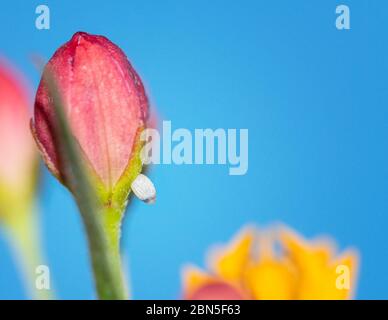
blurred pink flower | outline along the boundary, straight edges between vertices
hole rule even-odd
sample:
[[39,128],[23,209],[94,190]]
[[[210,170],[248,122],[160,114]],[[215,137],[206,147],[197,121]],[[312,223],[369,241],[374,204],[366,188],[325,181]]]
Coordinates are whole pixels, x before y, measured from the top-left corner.
[[35,148],[33,140],[30,133],[29,126],[30,112],[29,91],[25,81],[6,61],[0,58],[0,148],[1,152],[0,161],[0,185],[4,188],[19,191],[24,185],[29,183],[33,174],[33,168],[36,164],[35,157]]
[[226,282],[222,281],[216,281],[210,282],[205,284],[197,289],[197,290],[192,292],[185,297],[188,300],[247,300],[249,295],[244,294],[244,292],[236,287]]

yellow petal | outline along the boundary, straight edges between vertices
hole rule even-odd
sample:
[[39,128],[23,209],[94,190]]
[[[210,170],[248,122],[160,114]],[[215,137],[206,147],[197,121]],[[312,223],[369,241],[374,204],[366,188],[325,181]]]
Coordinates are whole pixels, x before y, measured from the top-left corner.
[[250,256],[254,239],[254,230],[251,228],[246,228],[235,237],[233,241],[224,248],[219,249],[210,256],[210,266],[214,273],[222,279],[236,283],[241,281],[246,267],[251,258]]
[[355,291],[358,273],[358,268],[359,262],[358,253],[354,250],[349,250],[343,254],[332,263],[332,269],[334,274],[335,280],[335,285],[336,289],[335,294],[333,291],[333,296],[335,295],[337,299],[352,299]]
[[182,275],[183,288],[184,296],[189,296],[189,295],[200,287],[211,282],[212,282],[212,276],[211,276],[206,272],[195,266],[191,265],[188,265],[183,268]]
[[282,246],[286,251],[286,253],[292,257],[296,263],[302,262],[306,262],[310,257],[314,257],[314,262],[322,264],[327,264],[334,253],[335,249],[333,243],[328,240],[314,241],[314,242],[305,240],[305,239],[294,231],[290,230],[291,229],[282,228],[279,234],[280,242]]
[[[339,259],[335,260],[335,251],[331,242],[320,242],[322,243],[309,242],[291,231],[283,230],[280,234],[281,243],[286,250],[287,256],[294,265],[297,271],[297,299],[345,299],[349,298],[354,287],[354,276],[357,263],[356,255],[348,254]],[[348,289],[340,288],[341,284],[344,279],[352,284]]]
[[313,299],[336,300],[350,299],[355,286],[355,266],[356,262],[355,257],[349,256],[339,260],[335,263],[324,266],[320,265],[316,265],[315,268],[311,268],[308,270],[304,270],[300,278],[299,292],[298,297],[300,299]]
[[246,285],[249,289],[254,299],[263,300],[280,300],[295,299],[295,273],[291,266],[285,261],[280,261],[265,259],[259,263],[248,268],[246,274]]

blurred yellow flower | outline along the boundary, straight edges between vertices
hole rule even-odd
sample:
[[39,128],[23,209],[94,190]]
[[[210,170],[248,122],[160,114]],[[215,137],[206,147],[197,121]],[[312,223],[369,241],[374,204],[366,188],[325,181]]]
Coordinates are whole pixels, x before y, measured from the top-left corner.
[[358,254],[353,250],[348,250],[340,255],[336,254],[334,243],[327,239],[319,239],[312,241],[307,241],[295,232],[284,227],[260,230],[250,227],[243,230],[225,247],[217,248],[211,253],[208,262],[210,271],[205,271],[193,266],[186,266],[183,271],[183,285],[184,299],[218,299],[222,300],[231,299],[290,299],[294,300],[301,299],[352,299],[356,283],[358,263]]

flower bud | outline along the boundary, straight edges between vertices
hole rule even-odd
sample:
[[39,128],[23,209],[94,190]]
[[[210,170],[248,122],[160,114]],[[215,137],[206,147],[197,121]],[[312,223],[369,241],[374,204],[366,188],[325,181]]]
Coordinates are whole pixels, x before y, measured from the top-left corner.
[[[115,188],[124,183],[128,191],[132,180],[140,173],[141,165],[138,155],[140,150],[140,132],[145,128],[148,111],[148,100],[141,80],[121,49],[105,37],[79,32],[73,35],[71,40],[58,49],[45,67],[45,73],[49,72],[55,81],[74,137],[79,146],[82,158],[86,164],[92,176],[106,192],[113,193]],[[52,94],[47,86],[44,73],[36,95],[34,121],[32,128],[37,143],[47,165],[54,175],[66,184],[66,162],[57,143],[58,139],[56,130],[55,113]]]

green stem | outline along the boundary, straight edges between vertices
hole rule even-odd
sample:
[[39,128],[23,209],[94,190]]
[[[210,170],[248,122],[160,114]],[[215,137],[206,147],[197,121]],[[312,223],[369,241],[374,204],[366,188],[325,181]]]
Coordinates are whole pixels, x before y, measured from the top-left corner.
[[119,282],[120,286],[120,290],[123,294],[124,299],[128,299],[128,294],[127,289],[125,285],[125,281],[123,272],[122,267],[122,263],[120,251],[121,225],[122,218],[124,213],[124,209],[111,206],[107,206],[102,210],[103,218],[103,226],[105,233],[107,237],[108,246],[108,250],[112,253],[112,263],[117,275],[120,280]]
[[[8,218],[6,226],[14,249],[15,255],[25,280],[29,294],[34,299],[43,300],[52,299],[53,297],[52,292],[48,289],[43,288],[39,289],[36,285],[36,280],[39,275],[36,272],[38,266],[45,265],[45,263],[41,253],[41,249],[37,221],[37,212],[34,210],[32,205],[22,204],[16,210],[13,215]],[[50,281],[49,276],[47,281]]]
[[122,211],[111,207],[104,207],[95,213],[101,217],[88,218],[84,218],[89,214],[84,211],[85,209],[83,205],[79,203],[80,210],[84,219],[89,246],[97,294],[99,299],[106,300],[124,300],[128,297],[124,282],[123,274],[121,265],[120,246],[120,232]]

